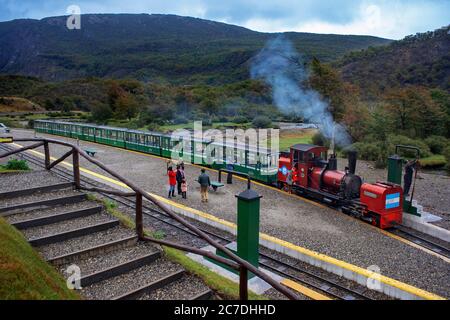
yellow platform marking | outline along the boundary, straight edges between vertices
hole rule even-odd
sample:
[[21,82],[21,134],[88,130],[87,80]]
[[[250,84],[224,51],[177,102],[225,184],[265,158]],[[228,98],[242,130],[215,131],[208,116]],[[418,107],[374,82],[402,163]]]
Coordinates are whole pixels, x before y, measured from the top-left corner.
[[300,284],[289,279],[285,279],[280,282],[280,283],[314,300],[332,300],[332,299],[326,296],[308,288]]
[[[427,300],[446,300],[446,299],[438,295],[428,292],[424,290],[385,276],[373,272],[368,270],[320,253],[307,249],[278,238],[268,235],[264,233],[260,233],[260,238],[269,241],[311,257],[322,261],[370,278],[376,277],[377,280],[381,282]],[[149,194],[168,204],[190,212],[205,218],[225,225],[232,228],[237,229],[236,224],[230,222],[216,217],[210,214],[183,205],[150,193]],[[119,186],[129,189],[130,188],[121,182],[94,172],[90,170],[80,167],[80,170],[86,173]],[[42,159],[45,155],[34,150],[29,150],[25,152],[30,152],[39,155]],[[64,161],[59,163],[69,167],[73,167],[72,165]],[[21,145],[14,143],[18,148],[22,147]]]

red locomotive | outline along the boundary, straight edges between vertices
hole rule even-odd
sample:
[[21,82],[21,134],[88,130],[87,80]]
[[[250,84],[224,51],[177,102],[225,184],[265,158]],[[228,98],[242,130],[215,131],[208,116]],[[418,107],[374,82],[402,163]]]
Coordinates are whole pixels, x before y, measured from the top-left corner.
[[389,228],[402,223],[403,193],[401,186],[385,182],[378,182],[373,184],[363,183],[361,178],[355,174],[357,157],[355,152],[349,152],[348,167],[343,171],[337,170],[337,160],[335,155],[331,155],[328,160],[327,148],[314,145],[299,144],[291,147],[290,152],[282,153],[279,160],[278,180],[279,188],[287,186],[287,180],[291,179],[293,183],[289,187],[292,191],[339,207],[344,212],[364,220],[383,229]]

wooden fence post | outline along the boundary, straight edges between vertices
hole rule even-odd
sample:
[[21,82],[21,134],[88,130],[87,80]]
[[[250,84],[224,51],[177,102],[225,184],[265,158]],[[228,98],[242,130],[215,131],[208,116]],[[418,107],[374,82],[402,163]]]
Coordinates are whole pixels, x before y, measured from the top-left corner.
[[80,181],[80,177],[79,158],[79,154],[77,150],[75,148],[73,151],[73,167],[74,181],[76,189],[80,189],[81,186]]
[[136,214],[135,219],[136,227],[136,231],[139,239],[143,239],[144,237],[143,224],[143,198],[141,193],[136,193]]
[[45,166],[47,170],[49,170],[50,162],[50,155],[49,144],[48,142],[44,142],[45,161]]

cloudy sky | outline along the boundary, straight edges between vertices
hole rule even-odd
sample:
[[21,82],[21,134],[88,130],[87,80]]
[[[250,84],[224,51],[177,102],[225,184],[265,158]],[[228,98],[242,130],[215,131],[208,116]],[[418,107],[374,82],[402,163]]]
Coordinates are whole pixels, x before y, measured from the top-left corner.
[[0,0],[0,22],[20,18],[32,18],[39,19],[44,17],[67,14],[67,8],[71,5],[78,5],[83,13],[167,13],[190,16],[220,21],[246,27],[256,31],[269,32],[292,31],[322,33],[353,34],[372,35],[394,39],[400,39],[407,35],[432,30],[450,24],[450,0],[267,0],[127,0],[21,0]]

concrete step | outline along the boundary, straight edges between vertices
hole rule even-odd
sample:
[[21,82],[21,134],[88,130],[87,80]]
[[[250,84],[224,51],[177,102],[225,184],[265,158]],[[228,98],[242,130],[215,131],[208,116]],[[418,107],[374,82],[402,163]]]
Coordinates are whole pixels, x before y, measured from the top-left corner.
[[136,240],[134,231],[119,225],[115,227],[78,237],[62,242],[58,242],[41,246],[37,248],[40,253],[46,260],[51,261],[55,264],[64,263],[65,260],[70,261],[77,258],[79,256],[89,256],[97,251],[107,251],[112,250],[118,246],[126,246]]
[[32,195],[39,193],[46,193],[56,191],[58,190],[71,189],[74,187],[74,184],[69,182],[61,182],[63,183],[59,183],[48,185],[34,187],[23,189],[13,190],[5,192],[1,192],[0,195],[0,200],[8,199]]
[[127,248],[135,246],[137,242],[137,236],[128,236],[117,240],[113,240],[107,243],[98,245],[91,246],[91,247],[53,257],[47,260],[50,264],[61,267],[61,270],[63,273],[66,268],[61,266],[74,264],[75,263],[79,264],[79,261],[84,259],[93,258],[99,256],[103,259],[103,256],[113,251],[119,250],[123,248]]
[[57,222],[34,227],[23,229],[22,232],[28,240],[42,237],[48,235],[56,234],[64,232],[67,232],[85,227],[111,221],[117,221],[117,219],[108,214],[104,212],[83,216],[76,218],[64,220]]
[[75,203],[80,202],[86,200],[86,195],[82,193],[74,192],[68,193],[70,194],[65,193],[61,194],[57,193],[56,196],[54,193],[50,198],[44,199],[40,199],[35,196],[20,198],[19,203],[10,203],[0,207],[0,216],[7,216],[18,213],[22,213],[33,210],[41,209],[45,209],[53,207],[57,205],[65,205],[71,203]]
[[68,231],[49,234],[39,237],[28,239],[28,240],[31,245],[36,247],[45,245],[52,244],[59,242],[63,242],[70,239],[80,237],[109,229],[114,227],[119,226],[120,222],[117,220],[107,220],[109,221],[104,221],[95,224],[82,227]]
[[52,172],[45,170],[34,170],[32,171],[26,172],[10,173],[2,175],[2,182],[0,185],[0,193],[3,194],[8,192],[12,192],[23,189],[30,188],[29,189],[49,186],[67,182]]
[[30,228],[43,226],[69,220],[85,217],[96,214],[100,213],[104,208],[100,206],[95,206],[88,208],[74,210],[57,214],[47,215],[37,218],[19,221],[11,224],[15,227],[20,230]]
[[46,208],[45,209],[29,210],[6,216],[5,218],[10,224],[14,224],[23,221],[61,214],[63,213],[96,207],[99,207],[100,204],[85,200],[83,201],[74,203],[66,204],[61,204]]
[[191,296],[190,299],[191,300],[213,300],[214,298],[214,292],[210,289],[209,288],[205,290],[204,291],[199,293],[199,294]]
[[165,286],[155,290],[141,294],[137,299],[142,300],[208,300],[212,297],[213,293],[204,283],[197,278],[191,275],[184,275],[183,277]]
[[[148,294],[156,290],[164,288],[169,286],[184,276],[185,271],[180,269],[154,281],[150,283],[144,285],[136,289],[130,291],[119,296],[114,297],[113,300],[135,300],[140,296],[144,294]],[[169,300],[174,300],[173,298]]]
[[143,266],[151,263],[162,256],[159,250],[154,252],[148,253],[136,258],[112,266],[108,268],[97,271],[81,277],[81,286],[85,287],[101,281],[121,275]]
[[80,294],[88,299],[111,300],[134,299],[143,294],[167,285],[181,278],[184,274],[184,270],[178,265],[161,257],[152,263],[105,280],[95,283],[80,290]]

